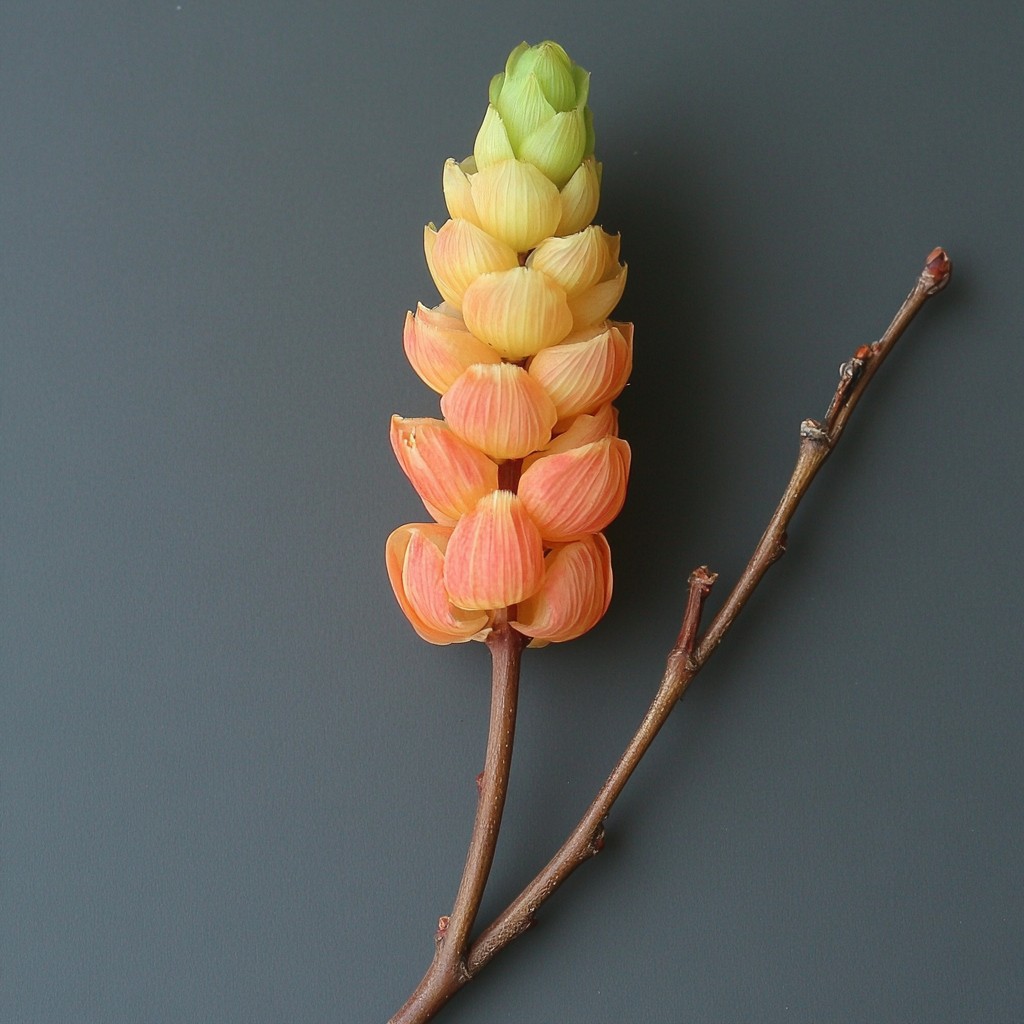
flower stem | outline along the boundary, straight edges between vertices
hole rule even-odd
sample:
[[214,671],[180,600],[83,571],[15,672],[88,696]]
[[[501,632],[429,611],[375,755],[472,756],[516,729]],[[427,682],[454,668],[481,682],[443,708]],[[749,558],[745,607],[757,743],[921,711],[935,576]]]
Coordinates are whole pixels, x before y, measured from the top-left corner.
[[479,795],[471,838],[463,873],[451,914],[440,919],[435,939],[435,954],[429,969],[409,999],[391,1019],[390,1024],[411,1024],[427,1020],[471,977],[465,962],[469,939],[493,860],[509,782],[517,708],[521,654],[527,640],[506,622],[496,623],[487,641],[492,657],[492,693],[488,739],[483,772],[478,780]]

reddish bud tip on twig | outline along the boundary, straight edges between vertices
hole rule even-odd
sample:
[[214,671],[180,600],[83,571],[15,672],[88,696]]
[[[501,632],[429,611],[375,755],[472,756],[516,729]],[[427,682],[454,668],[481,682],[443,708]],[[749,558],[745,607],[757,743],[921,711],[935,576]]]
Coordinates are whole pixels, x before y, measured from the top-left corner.
[[478,795],[478,796],[482,794],[484,778],[484,772],[480,772],[475,778],[475,783]]
[[444,915],[439,918],[435,936],[435,941],[439,941],[443,939],[448,929],[450,922],[450,916]]
[[717,573],[712,573],[706,565],[697,568],[691,572],[688,578],[688,595],[682,623],[673,651],[688,658],[695,648],[697,635],[704,603],[717,577]]
[[950,279],[952,267],[950,259],[944,249],[937,247],[928,255],[922,275],[922,279],[928,284],[928,294],[932,295],[944,288]]

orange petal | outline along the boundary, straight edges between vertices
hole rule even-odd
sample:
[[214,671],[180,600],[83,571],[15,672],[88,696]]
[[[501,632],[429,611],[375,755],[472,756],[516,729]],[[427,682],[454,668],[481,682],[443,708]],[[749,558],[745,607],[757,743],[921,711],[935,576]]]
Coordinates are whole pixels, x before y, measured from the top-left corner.
[[429,224],[425,230],[425,252],[429,270],[443,298],[457,308],[461,308],[463,295],[470,284],[482,274],[519,267],[518,255],[513,249],[494,238],[468,220],[451,219],[435,232]]
[[509,491],[496,491],[480,499],[474,510],[461,518],[452,533],[445,556],[444,583],[451,600],[460,607],[470,609],[498,609],[515,604],[534,593],[540,587],[544,573],[543,547],[540,533],[517,497]]
[[495,459],[521,458],[548,444],[557,415],[554,405],[543,389],[523,368],[507,363],[471,365],[452,385],[441,399],[441,409],[451,429],[466,442]]
[[560,192],[562,216],[555,234],[562,235],[572,234],[581,230],[592,221],[597,211],[600,194],[600,165],[592,156],[584,160]]
[[572,541],[604,529],[620,511],[625,498],[630,456],[629,444],[619,438],[607,437],[601,440],[536,460],[522,473],[517,493],[547,542]]
[[396,458],[432,516],[447,525],[454,525],[461,515],[471,510],[482,496],[496,489],[498,485],[498,466],[485,455],[456,436],[443,421],[429,418],[404,418],[396,415],[392,417],[390,439]]
[[563,342],[539,352],[530,363],[529,374],[545,388],[555,404],[560,420],[592,411],[616,397],[625,385],[631,364],[631,349],[626,339],[615,325],[603,323],[602,328],[592,328],[578,335],[572,334]]
[[415,316],[407,313],[404,332],[404,346],[407,357],[417,375],[436,392],[443,394],[466,368],[475,363],[497,363],[501,358],[492,348],[471,335],[461,319],[450,317],[420,305]]
[[541,271],[559,283],[570,297],[589,288],[600,281],[606,270],[608,250],[605,233],[595,224],[579,232],[565,237],[546,237],[529,256],[526,265]]
[[505,160],[483,168],[472,178],[472,197],[480,227],[518,252],[527,252],[556,230],[562,215],[558,189],[536,166],[519,160]]
[[553,438],[547,447],[523,460],[522,469],[524,471],[537,460],[600,440],[608,436],[618,436],[618,412],[612,405],[608,404],[597,410],[592,414],[581,414],[570,421],[565,430]]
[[540,272],[517,265],[513,268],[480,275],[466,288],[462,303],[463,314],[467,325],[473,334],[490,345],[506,359],[518,361],[562,340],[571,330],[573,319],[564,290],[557,283]]
[[399,604],[415,630],[423,639],[435,644],[445,644],[485,638],[490,623],[488,615],[462,610],[451,603],[443,583],[444,553],[452,533],[451,529],[433,524],[409,524],[399,528],[390,535],[386,544],[386,562],[389,578]]
[[623,264],[613,277],[597,284],[570,299],[569,304],[573,315],[574,329],[578,330],[605,320],[617,304],[625,287],[627,268]]
[[562,642],[574,639],[591,629],[605,614],[612,594],[612,572],[609,546],[602,534],[596,534],[554,549],[545,559],[545,578],[540,590],[517,607],[514,628],[537,641],[548,642]]

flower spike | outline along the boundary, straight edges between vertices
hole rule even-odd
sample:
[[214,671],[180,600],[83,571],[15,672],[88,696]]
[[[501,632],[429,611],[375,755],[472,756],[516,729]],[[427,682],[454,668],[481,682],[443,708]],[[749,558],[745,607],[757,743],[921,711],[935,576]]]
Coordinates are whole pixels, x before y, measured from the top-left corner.
[[424,229],[424,253],[443,303],[407,314],[403,345],[414,370],[439,396],[442,419],[393,417],[391,439],[396,457],[435,523],[402,526],[389,537],[386,564],[399,604],[420,636],[440,644],[486,639],[491,629],[507,622],[537,646],[574,639],[596,624],[609,604],[612,580],[610,553],[602,532],[623,506],[630,459],[629,445],[619,438],[614,400],[626,384],[632,364],[632,326],[607,320],[626,283],[626,268],[619,260],[619,237],[592,223],[599,204],[601,165],[595,160],[588,73],[574,64],[561,46],[549,41],[517,46],[490,85],[488,106],[469,158],[444,162],[442,184],[450,221]]

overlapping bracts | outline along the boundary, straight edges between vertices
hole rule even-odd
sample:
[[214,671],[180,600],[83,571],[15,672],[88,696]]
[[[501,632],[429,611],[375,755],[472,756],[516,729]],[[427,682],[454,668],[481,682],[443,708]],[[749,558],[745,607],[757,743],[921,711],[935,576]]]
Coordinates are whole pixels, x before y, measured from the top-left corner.
[[623,291],[627,268],[619,262],[619,239],[590,224],[598,207],[600,177],[587,98],[590,78],[556,43],[518,46],[491,85],[490,100],[471,158],[444,165],[443,186],[450,219],[438,229],[428,224],[424,238],[427,264],[444,302],[432,310],[421,305],[405,319],[404,347],[413,369],[439,396],[443,419],[392,417],[391,440],[397,459],[434,522],[404,525],[390,535],[385,551],[389,576],[401,607],[420,636],[436,645],[486,638],[497,616],[507,619],[535,645],[574,639],[595,625],[607,610],[612,588],[611,552],[601,532],[620,511],[625,497],[631,450],[618,435],[614,400],[625,386],[632,364],[633,325],[607,320]]

